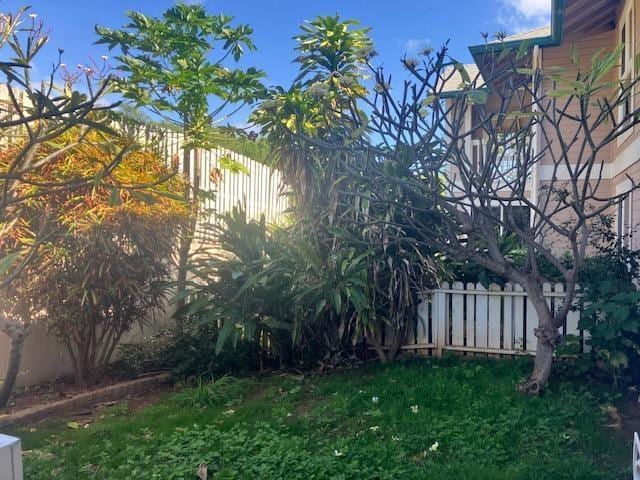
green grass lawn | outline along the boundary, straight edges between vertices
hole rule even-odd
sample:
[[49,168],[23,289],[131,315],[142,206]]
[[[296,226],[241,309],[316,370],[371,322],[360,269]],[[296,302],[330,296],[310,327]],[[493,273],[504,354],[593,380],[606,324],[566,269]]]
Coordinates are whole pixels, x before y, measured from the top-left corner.
[[[601,411],[606,397],[596,396],[577,383],[554,384],[542,398],[526,398],[515,392],[515,384],[530,367],[522,361],[411,360],[390,366],[372,365],[348,372],[300,380],[283,376],[222,383],[207,395],[203,388],[186,390],[131,415],[123,408],[113,407],[87,428],[73,429],[60,422],[39,427],[37,432],[15,432],[23,436],[24,448],[31,451],[25,462],[25,479],[195,479],[199,464],[208,463],[209,479],[537,479],[619,479],[629,477],[631,445],[603,425],[607,420]],[[214,405],[198,407],[209,400]]]

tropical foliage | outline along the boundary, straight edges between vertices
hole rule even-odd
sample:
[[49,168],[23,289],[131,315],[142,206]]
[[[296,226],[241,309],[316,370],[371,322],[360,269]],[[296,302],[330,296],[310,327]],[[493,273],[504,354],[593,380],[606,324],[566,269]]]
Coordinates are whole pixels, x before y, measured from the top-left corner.
[[[117,68],[124,73],[115,81],[116,89],[138,107],[146,108],[164,121],[174,125],[184,133],[182,172],[186,178],[196,178],[193,187],[185,191],[185,198],[200,200],[205,194],[199,192],[200,166],[198,158],[199,148],[210,148],[217,145],[216,137],[220,137],[220,130],[213,127],[259,96],[263,89],[260,81],[263,73],[252,67],[245,70],[231,66],[238,62],[247,51],[256,50],[251,38],[252,30],[248,25],[233,25],[233,18],[222,14],[210,15],[202,5],[189,5],[181,3],[166,10],[159,18],[150,17],[138,12],[128,12],[130,23],[118,30],[97,26],[98,42],[120,51]],[[179,292],[184,291],[188,262],[197,228],[197,220],[194,216],[180,234],[177,288]],[[229,159],[230,167],[239,166]]]
[[[373,52],[367,29],[352,21],[343,21],[338,17],[320,17],[303,25],[301,34],[296,37],[300,74],[289,90],[277,88],[270,92],[270,97],[259,105],[251,118],[261,126],[264,137],[272,146],[271,163],[284,172],[293,201],[291,226],[271,229],[258,222],[246,222],[244,211],[236,209],[226,220],[220,234],[222,252],[193,265],[198,280],[186,293],[194,298],[184,313],[222,324],[218,344],[219,350],[229,338],[249,337],[261,342],[268,338],[273,353],[284,363],[315,364],[323,370],[366,354],[366,339],[373,343],[381,360],[393,359],[415,323],[418,294],[425,284],[434,280],[439,265],[428,250],[412,248],[407,240],[411,234],[401,227],[383,225],[355,228],[356,220],[382,208],[370,201],[370,188],[357,176],[363,161],[338,148],[325,148],[325,144],[346,146],[363,141],[367,117],[357,106],[358,97],[366,94],[363,72]],[[384,328],[395,340],[387,353],[378,342]],[[396,215],[393,209],[383,206],[385,214],[392,220]],[[405,194],[391,187],[388,194],[401,196]]]
[[[83,142],[58,155],[47,169],[32,173],[24,184],[24,195],[30,197],[4,242],[13,243],[29,242],[35,228],[47,239],[38,252],[38,262],[28,269],[14,286],[25,294],[16,301],[28,303],[32,311],[39,312],[48,329],[64,343],[71,357],[77,383],[83,384],[93,381],[110,360],[118,342],[133,325],[146,323],[155,310],[163,306],[165,293],[161,282],[169,279],[170,267],[179,228],[189,217],[190,207],[181,200],[186,185],[182,179],[171,175],[159,157],[147,150],[136,148],[113,136],[94,132],[87,135]],[[52,183],[99,175],[117,153],[123,152],[119,167],[92,185],[39,196],[38,191]],[[10,162],[22,145],[18,144],[0,152],[0,166]],[[52,147],[42,147],[39,154],[46,157]],[[68,138],[63,135],[58,141],[71,143]]]
[[[247,51],[256,50],[251,38],[252,30],[248,25],[232,25],[233,18],[225,15],[210,15],[202,5],[178,4],[168,9],[158,18],[147,16],[139,12],[128,12],[130,23],[117,30],[97,25],[98,42],[119,50],[118,67],[123,73],[117,80],[116,87],[126,98],[131,100],[138,106],[150,109],[153,113],[184,130],[188,140],[187,146],[205,146],[209,140],[208,133],[211,126],[223,116],[244,103],[253,101],[261,88],[260,79],[263,74],[254,68],[242,69],[229,67],[227,58],[237,62]],[[219,102],[211,107],[211,98],[216,98]]]
[[[38,57],[50,39],[46,25],[26,7],[13,12],[4,12],[0,17],[0,80],[3,86],[3,97],[0,103],[0,137],[4,140],[21,137],[20,149],[12,149],[13,158],[4,157],[0,166],[0,309],[0,332],[7,335],[11,341],[8,364],[0,390],[0,406],[6,405],[18,375],[23,345],[29,333],[32,312],[27,304],[19,300],[25,293],[23,288],[13,283],[35,264],[40,247],[49,240],[45,233],[47,222],[29,225],[30,230],[20,223],[26,202],[35,198],[98,184],[104,176],[116,167],[122,155],[113,155],[110,162],[86,176],[77,175],[72,178],[62,178],[36,186],[30,183],[32,177],[49,169],[58,156],[79,143],[91,130],[108,131],[105,113],[114,106],[105,98],[110,86],[109,69],[104,63],[94,63],[70,72],[62,61],[62,51],[42,80],[33,79]],[[47,153],[43,155],[45,144]]]

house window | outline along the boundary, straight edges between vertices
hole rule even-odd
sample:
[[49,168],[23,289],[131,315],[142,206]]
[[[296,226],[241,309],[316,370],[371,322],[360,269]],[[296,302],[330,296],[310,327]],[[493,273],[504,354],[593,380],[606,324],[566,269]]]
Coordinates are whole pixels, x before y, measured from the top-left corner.
[[617,232],[619,240],[622,246],[629,248],[632,248],[632,236],[633,230],[632,226],[633,218],[632,197],[632,193],[630,193],[618,204],[617,221]]
[[[633,17],[633,11],[631,7],[632,2],[628,1],[621,17],[619,29],[620,57],[620,91],[621,93],[628,87],[634,76],[634,66]],[[634,111],[634,106],[633,91],[627,91],[618,108],[618,122],[624,127],[624,120]],[[632,132],[632,127],[618,138],[619,143],[624,141]]]
[[528,206],[520,205],[495,205],[489,207],[485,216],[485,220],[494,225],[497,235],[509,235],[515,232],[509,228],[509,224],[514,224],[520,229],[525,230],[531,226],[531,211]]
[[477,171],[483,164],[483,145],[481,140],[473,140],[472,145],[472,161],[474,170]]
[[498,170],[500,177],[506,181],[512,181],[517,177],[519,154],[516,136],[513,134],[500,134],[498,137],[497,156]]

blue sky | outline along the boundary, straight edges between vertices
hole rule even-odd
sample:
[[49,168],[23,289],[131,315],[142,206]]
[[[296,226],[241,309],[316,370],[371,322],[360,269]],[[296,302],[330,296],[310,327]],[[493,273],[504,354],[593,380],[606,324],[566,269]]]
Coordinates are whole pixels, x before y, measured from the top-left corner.
[[[223,13],[234,16],[237,22],[250,24],[254,29],[254,40],[259,50],[246,57],[242,64],[255,66],[267,72],[267,84],[288,86],[296,74],[296,66],[291,63],[295,43],[291,38],[296,34],[301,23],[318,15],[330,15],[338,13],[344,18],[358,19],[364,25],[371,27],[376,49],[380,54],[378,59],[389,73],[402,73],[398,60],[405,52],[415,50],[426,44],[436,47],[449,39],[452,54],[463,62],[470,59],[466,46],[482,42],[480,32],[484,31],[492,34],[500,30],[512,33],[548,24],[550,0],[321,0],[204,0],[204,4],[211,13]],[[65,49],[64,60],[68,65],[85,64],[90,57],[98,58],[103,54],[108,54],[106,47],[93,45],[95,38],[94,24],[116,27],[123,25],[126,20],[124,15],[127,10],[136,10],[151,15],[157,15],[173,4],[173,0],[32,0],[26,3],[18,0],[0,0],[0,11],[10,12],[26,4],[33,6],[31,11],[38,14],[50,30],[50,43],[39,59],[37,69],[45,71],[59,48]]]

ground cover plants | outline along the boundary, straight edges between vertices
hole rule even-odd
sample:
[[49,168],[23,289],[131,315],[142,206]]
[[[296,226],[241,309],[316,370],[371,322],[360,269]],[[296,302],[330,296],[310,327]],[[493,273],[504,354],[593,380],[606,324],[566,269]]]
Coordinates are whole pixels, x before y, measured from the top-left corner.
[[389,365],[372,365],[353,370],[316,377],[277,375],[261,379],[222,380],[206,386],[201,383],[168,396],[153,406],[132,414],[125,408],[114,406],[85,428],[70,428],[63,420],[23,432],[26,478],[96,479],[154,478],[163,479],[195,479],[207,469],[207,478],[314,479],[334,478],[481,479],[620,479],[628,473],[628,446],[615,431],[605,426],[609,420],[605,413],[612,399],[605,394],[597,394],[575,380],[552,384],[543,397],[529,397],[518,394],[514,388],[531,366],[528,361],[469,360],[448,358],[441,360],[408,360]]

